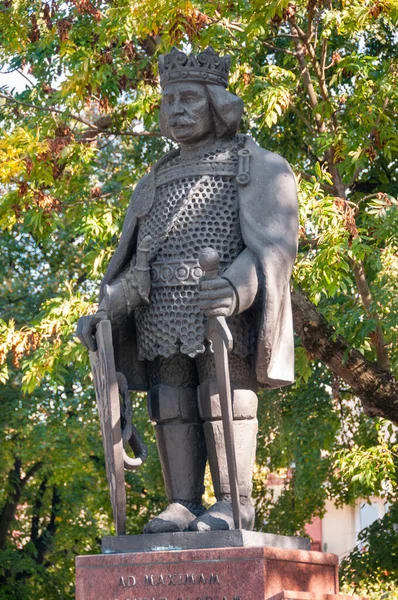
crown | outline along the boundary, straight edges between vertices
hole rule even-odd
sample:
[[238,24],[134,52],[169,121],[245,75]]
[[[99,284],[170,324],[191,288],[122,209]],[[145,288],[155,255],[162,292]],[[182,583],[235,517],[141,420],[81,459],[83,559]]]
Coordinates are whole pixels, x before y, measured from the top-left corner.
[[230,56],[228,55],[221,57],[210,46],[202,52],[196,55],[192,54],[188,55],[174,47],[171,49],[170,54],[160,55],[158,60],[160,79],[160,84],[162,88],[168,83],[179,81],[196,81],[220,85],[227,88],[230,63]]

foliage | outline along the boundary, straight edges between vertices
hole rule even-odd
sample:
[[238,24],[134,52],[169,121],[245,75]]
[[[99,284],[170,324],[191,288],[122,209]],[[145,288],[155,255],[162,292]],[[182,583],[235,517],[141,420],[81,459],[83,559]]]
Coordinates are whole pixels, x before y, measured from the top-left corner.
[[[156,58],[173,44],[196,50],[209,45],[232,56],[231,88],[246,104],[242,130],[252,134],[259,144],[288,158],[297,175],[300,200],[300,249],[294,279],[338,333],[376,366],[397,377],[397,250],[397,95],[396,26],[398,14],[397,0],[297,0],[215,2],[176,0],[85,0],[51,1],[0,1],[1,71],[20,73],[27,85],[19,91],[0,81],[0,265],[1,279],[0,334],[1,460],[4,482],[0,488],[0,598],[73,598],[73,555],[97,551],[100,536],[112,530],[100,439],[86,354],[72,335],[78,317],[96,310],[97,285],[114,249],[132,189],[150,165],[171,146],[159,134],[157,122],[159,99]],[[258,526],[282,533],[299,533],[314,515],[322,515],[327,497],[342,505],[382,493],[391,504],[391,520],[396,510],[397,459],[394,429],[385,420],[368,418],[343,380],[317,360],[296,338],[297,383],[290,388],[261,395],[258,465],[254,492],[259,511]],[[142,396],[135,396],[135,417],[151,450],[147,465],[138,473],[128,477],[129,532],[138,533],[149,516],[165,504],[153,437]],[[369,594],[378,585],[392,595],[394,578],[386,544],[371,545],[382,531],[393,531],[387,518],[371,527],[368,552],[355,554],[343,573],[350,589]],[[291,474],[279,500],[264,491],[268,471]]]
[[[398,599],[398,592],[392,583],[398,579],[398,512],[396,503],[381,521],[377,521],[360,533],[359,538],[359,546],[351,553],[349,561],[344,561],[342,565],[342,574],[346,582],[344,588],[347,594],[353,590],[363,593],[370,594],[370,598],[378,599],[383,598],[390,600]],[[385,551],[384,547],[388,547],[388,555]],[[364,581],[368,582],[365,586]]]

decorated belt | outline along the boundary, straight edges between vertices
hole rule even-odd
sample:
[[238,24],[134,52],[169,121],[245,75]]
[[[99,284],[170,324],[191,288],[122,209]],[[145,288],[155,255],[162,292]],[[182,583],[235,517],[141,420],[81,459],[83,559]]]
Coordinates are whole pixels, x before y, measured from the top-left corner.
[[197,285],[203,274],[201,267],[196,259],[186,259],[182,260],[178,259],[172,259],[165,261],[154,261],[151,265],[151,282],[153,288],[159,287],[185,285]]

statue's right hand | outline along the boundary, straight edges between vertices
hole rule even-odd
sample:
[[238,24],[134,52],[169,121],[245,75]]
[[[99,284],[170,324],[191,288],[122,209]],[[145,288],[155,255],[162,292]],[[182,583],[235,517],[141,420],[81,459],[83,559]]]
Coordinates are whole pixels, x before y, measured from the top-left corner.
[[75,335],[84,346],[87,349],[93,352],[97,350],[97,346],[95,337],[96,327],[98,323],[102,320],[107,319],[106,314],[100,312],[95,314],[81,317],[78,321]]

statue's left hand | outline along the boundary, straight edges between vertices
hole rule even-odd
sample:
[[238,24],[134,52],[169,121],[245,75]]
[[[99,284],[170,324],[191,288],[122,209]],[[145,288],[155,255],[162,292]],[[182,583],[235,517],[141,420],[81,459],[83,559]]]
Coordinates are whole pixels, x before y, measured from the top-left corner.
[[100,321],[108,318],[106,313],[104,310],[100,310],[95,314],[91,315],[87,315],[79,318],[75,335],[87,350],[94,352],[97,350],[97,345],[95,337],[96,328]]
[[219,277],[209,280],[202,280],[200,283],[199,307],[206,317],[216,317],[220,316],[229,317],[235,312],[237,305],[237,300],[236,293],[232,285],[225,279]]

